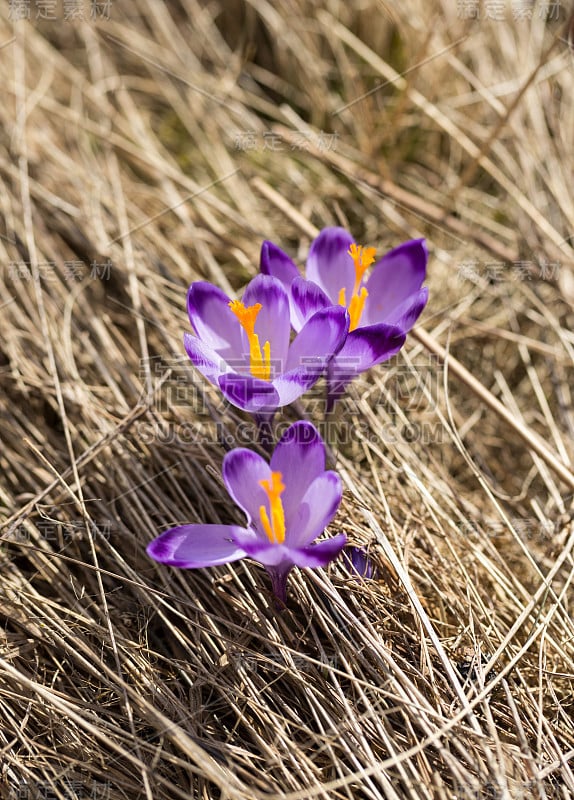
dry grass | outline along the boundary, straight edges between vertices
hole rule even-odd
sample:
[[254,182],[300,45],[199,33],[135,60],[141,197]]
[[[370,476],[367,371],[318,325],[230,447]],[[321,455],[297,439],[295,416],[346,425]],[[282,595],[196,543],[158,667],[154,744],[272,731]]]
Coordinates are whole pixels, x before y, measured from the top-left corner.
[[[382,2],[200,2],[112,2],[110,20],[46,21],[9,21],[9,3],[2,2],[0,142],[2,384],[0,658],[0,796],[8,798],[417,798],[568,798],[574,795],[572,556],[574,315],[572,144],[574,140],[574,68],[562,3],[555,21],[537,4],[530,19],[515,20],[508,3],[502,20],[460,18],[465,3],[410,0],[391,10]],[[151,564],[144,547],[160,531],[177,522],[241,519],[222,489],[219,469],[226,448],[249,437],[248,418],[227,408],[182,358],[186,286],[199,278],[236,291],[256,272],[261,240],[269,237],[301,261],[317,228],[340,223],[381,252],[412,236],[428,237],[430,305],[400,357],[356,383],[325,430],[347,490],[332,531],[344,529],[353,542],[368,545],[379,576],[355,581],[340,561],[324,572],[297,573],[291,580],[289,610],[273,614],[266,575],[249,562],[191,573]],[[278,419],[324,419],[319,391]]]

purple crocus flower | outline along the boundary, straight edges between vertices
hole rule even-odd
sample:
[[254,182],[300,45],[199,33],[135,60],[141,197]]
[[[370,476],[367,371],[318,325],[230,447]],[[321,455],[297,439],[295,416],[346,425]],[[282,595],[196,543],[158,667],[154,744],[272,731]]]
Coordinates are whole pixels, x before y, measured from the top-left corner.
[[[428,300],[428,289],[421,286],[425,279],[428,253],[424,239],[408,240],[375,262],[375,249],[358,246],[347,231],[339,227],[328,227],[323,230],[311,245],[307,261],[306,279],[301,277],[295,263],[278,247],[267,240],[261,247],[261,273],[277,277],[288,290],[292,325],[298,331],[315,312],[336,304],[349,309],[350,329],[344,345],[328,365],[328,411],[350,381],[363,371],[390,358],[397,353]],[[365,272],[374,264],[369,277],[365,279]]]
[[225,456],[222,469],[223,479],[229,494],[247,516],[246,526],[211,524],[197,524],[178,526],[166,531],[148,545],[147,552],[155,561],[181,568],[197,568],[229,563],[248,556],[264,565],[270,575],[274,594],[284,604],[288,574],[293,567],[322,567],[338,556],[346,542],[346,534],[340,534],[320,542],[313,543],[335,516],[342,494],[342,484],[336,472],[325,470],[325,446],[318,432],[311,423],[299,421],[289,427],[276,445],[269,463],[256,452],[243,448],[234,449]]
[[258,275],[246,286],[242,301],[231,301],[222,290],[207,282],[195,282],[190,286],[187,298],[188,312],[195,335],[184,333],[184,344],[191,361],[208,380],[220,388],[223,394],[233,405],[255,414],[268,414],[296,400],[318,380],[329,360],[343,345],[349,326],[349,315],[343,307],[325,307],[307,318],[294,339],[290,341],[291,330],[288,292],[280,280],[272,276]]
[[353,576],[365,579],[373,579],[376,575],[376,571],[365,547],[359,546],[348,546],[343,549],[342,557],[346,567]]

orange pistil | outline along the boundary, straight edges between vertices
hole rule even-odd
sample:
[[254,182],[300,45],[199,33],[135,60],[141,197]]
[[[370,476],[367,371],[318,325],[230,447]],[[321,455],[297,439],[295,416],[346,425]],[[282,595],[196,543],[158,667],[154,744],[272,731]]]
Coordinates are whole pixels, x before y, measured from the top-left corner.
[[258,336],[254,331],[255,322],[262,307],[263,306],[259,303],[247,307],[240,301],[234,300],[229,303],[230,308],[247,334],[250,350],[250,373],[256,378],[268,381],[271,379],[271,367],[270,344],[268,340],[261,349]]
[[269,507],[271,515],[271,521],[269,515],[264,505],[260,506],[260,518],[264,529],[271,543],[282,544],[285,539],[285,519],[283,505],[280,497],[285,489],[282,479],[282,472],[272,472],[270,480],[261,480],[259,483],[264,490],[269,501]]
[[[368,296],[368,292],[366,288],[361,286],[364,274],[367,269],[375,260],[375,255],[376,249],[371,247],[365,247],[352,243],[347,253],[353,259],[355,271],[355,281],[351,298],[348,304],[348,309],[350,317],[350,331],[354,330],[359,324],[364,308],[365,302]],[[345,286],[339,291],[338,300],[339,305],[346,306],[346,296]]]

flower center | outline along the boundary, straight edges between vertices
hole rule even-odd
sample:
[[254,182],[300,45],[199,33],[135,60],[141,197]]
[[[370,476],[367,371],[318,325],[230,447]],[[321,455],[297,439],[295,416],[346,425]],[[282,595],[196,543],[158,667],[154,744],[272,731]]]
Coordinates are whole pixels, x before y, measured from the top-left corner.
[[254,331],[255,322],[262,307],[263,306],[259,303],[247,307],[240,301],[234,300],[229,302],[229,306],[231,310],[237,318],[241,326],[245,331],[248,337],[250,352],[250,371],[253,377],[267,381],[271,381],[271,368],[270,345],[268,340],[261,349],[258,336]]
[[368,293],[367,289],[361,285],[365,271],[375,260],[376,248],[359,246],[353,243],[347,252],[349,256],[353,259],[355,271],[355,281],[351,298],[348,305],[346,301],[346,292],[345,287],[341,288],[338,295],[338,301],[339,305],[348,307],[350,318],[350,331],[354,330],[358,325],[363,312],[365,303]]
[[285,538],[285,521],[283,504],[280,497],[285,489],[282,478],[282,472],[272,472],[269,480],[263,480],[259,481],[267,496],[269,502],[270,518],[266,508],[263,504],[259,510],[261,522],[270,542],[280,544],[284,542]]

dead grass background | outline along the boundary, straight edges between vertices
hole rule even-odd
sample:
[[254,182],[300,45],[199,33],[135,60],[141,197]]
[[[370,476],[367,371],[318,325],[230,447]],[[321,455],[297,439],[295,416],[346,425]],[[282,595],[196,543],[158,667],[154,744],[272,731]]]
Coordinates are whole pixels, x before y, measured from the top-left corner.
[[[109,19],[57,20],[11,20],[9,3],[2,3],[0,141],[2,384],[0,650],[0,792],[6,798],[439,798],[568,798],[574,795],[572,556],[574,299],[572,143],[574,139],[574,64],[567,40],[567,8],[507,4],[497,21],[480,5],[480,19],[463,19],[468,3],[409,0],[392,9],[381,2],[168,2],[113,2]],[[186,287],[203,278],[235,292],[257,272],[260,241],[269,237],[302,262],[316,229],[339,223],[380,253],[411,236],[428,237],[430,304],[400,357],[354,385],[325,433],[337,455],[346,495],[333,527],[369,549],[378,577],[354,581],[341,560],[326,571],[293,575],[288,612],[272,613],[266,575],[249,561],[205,571],[179,572],[150,563],[144,547],[161,530],[182,521],[229,521],[241,518],[222,489],[219,470],[225,449],[249,438],[248,418],[228,408],[182,359]],[[283,424],[302,414],[322,423],[319,391],[278,418]],[[518,5],[533,12],[514,20]]]

